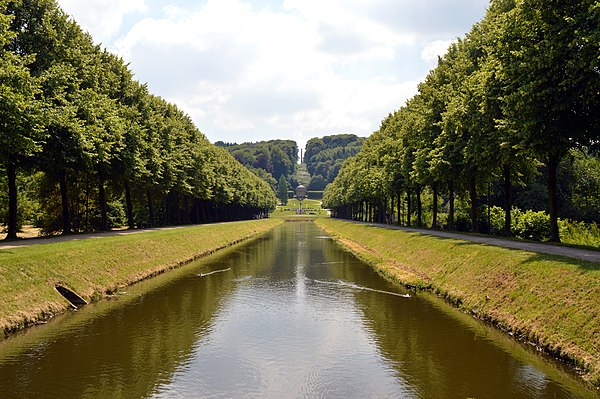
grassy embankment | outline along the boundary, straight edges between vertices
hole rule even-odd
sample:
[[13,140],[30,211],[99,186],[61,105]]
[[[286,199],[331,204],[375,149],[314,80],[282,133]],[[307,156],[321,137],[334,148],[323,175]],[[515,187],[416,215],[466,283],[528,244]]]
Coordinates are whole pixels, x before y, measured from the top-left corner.
[[254,237],[280,224],[283,220],[273,219],[264,220],[193,226],[123,235],[99,235],[94,238],[0,250],[0,329],[7,333],[44,320],[69,308],[69,304],[54,288],[55,284],[61,284],[73,290],[87,300],[97,300],[123,287],[210,254],[218,250]]
[[315,219],[316,223],[338,239],[342,244],[370,264],[381,274],[390,280],[406,285],[435,292],[459,307],[479,318],[491,322],[519,338],[535,344],[540,348],[571,363],[581,370],[584,378],[599,387],[600,380],[600,264],[529,252],[501,248],[457,240],[362,225],[331,219]]

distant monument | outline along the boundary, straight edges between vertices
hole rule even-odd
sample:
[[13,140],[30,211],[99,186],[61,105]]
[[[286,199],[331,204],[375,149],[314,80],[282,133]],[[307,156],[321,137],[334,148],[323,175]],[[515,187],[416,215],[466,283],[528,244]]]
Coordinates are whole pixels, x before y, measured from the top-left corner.
[[295,191],[296,195],[296,199],[298,199],[300,205],[298,210],[298,214],[302,214],[303,213],[302,206],[302,201],[305,199],[307,192],[306,186],[300,185],[298,186],[297,186]]

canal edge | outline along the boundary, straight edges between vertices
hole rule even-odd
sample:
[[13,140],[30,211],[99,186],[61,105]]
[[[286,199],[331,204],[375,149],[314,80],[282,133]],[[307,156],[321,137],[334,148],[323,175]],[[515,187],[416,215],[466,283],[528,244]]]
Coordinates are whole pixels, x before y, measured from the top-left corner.
[[[559,349],[551,349],[552,343],[549,338],[538,334],[533,336],[534,340],[528,339],[525,333],[516,326],[508,322],[494,317],[482,311],[475,306],[469,306],[465,304],[465,299],[440,288],[435,285],[425,274],[420,272],[406,263],[401,263],[405,269],[394,268],[389,262],[378,256],[377,251],[358,242],[340,235],[335,229],[320,223],[315,223],[334,239],[341,247],[372,267],[374,271],[393,284],[399,285],[417,292],[427,292],[440,298],[450,305],[475,319],[493,327],[519,342],[535,347],[537,351],[543,353],[568,366],[580,377],[582,382],[600,393],[600,372],[594,369],[594,365],[576,356],[562,352],[560,345],[554,344]],[[540,345],[539,341],[546,341],[546,345]],[[370,226],[374,228],[380,227]]]
[[[118,290],[152,278],[196,261],[237,245],[249,242],[260,237],[283,223],[283,221],[278,221],[262,229],[254,230],[240,237],[228,241],[222,245],[206,249],[190,256],[183,260],[148,269],[134,274],[132,278],[125,281],[115,281],[98,288],[92,289],[92,293],[83,297],[89,304],[110,298]],[[2,327],[4,339],[32,327],[45,324],[55,317],[70,311],[76,311],[68,300],[56,291],[57,295],[57,301],[47,301],[30,309],[34,316],[19,312],[14,315],[11,320]],[[54,289],[56,282],[51,278],[46,284]],[[277,220],[272,218],[269,220]]]

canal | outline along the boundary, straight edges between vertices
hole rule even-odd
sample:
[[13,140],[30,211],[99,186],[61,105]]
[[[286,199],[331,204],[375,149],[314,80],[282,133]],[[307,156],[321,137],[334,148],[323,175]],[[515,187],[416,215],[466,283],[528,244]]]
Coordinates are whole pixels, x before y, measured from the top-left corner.
[[286,223],[255,241],[127,288],[109,300],[101,301],[0,342],[0,398],[395,398],[597,398],[597,393],[586,388],[573,374],[553,360],[454,309],[431,295],[411,292],[391,285],[329,238],[311,222]]

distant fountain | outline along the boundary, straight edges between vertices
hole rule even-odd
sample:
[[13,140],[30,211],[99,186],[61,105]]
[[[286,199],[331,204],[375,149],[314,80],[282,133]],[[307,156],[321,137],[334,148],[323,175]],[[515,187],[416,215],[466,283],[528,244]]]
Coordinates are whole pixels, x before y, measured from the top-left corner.
[[302,201],[305,199],[307,192],[306,186],[300,185],[298,186],[297,186],[295,191],[296,195],[296,199],[298,199],[299,203],[298,214],[302,214],[303,212],[302,205]]

